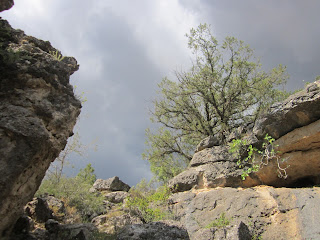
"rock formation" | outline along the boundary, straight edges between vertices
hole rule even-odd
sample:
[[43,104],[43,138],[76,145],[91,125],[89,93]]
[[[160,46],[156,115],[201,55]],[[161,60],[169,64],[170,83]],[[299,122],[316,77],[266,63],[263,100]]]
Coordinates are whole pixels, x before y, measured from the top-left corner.
[[178,222],[166,221],[161,222],[154,222],[146,224],[140,224],[128,225],[124,227],[121,232],[117,237],[118,240],[140,240],[145,239],[145,240],[149,239],[156,240],[190,240],[188,233],[185,228]]
[[[243,182],[241,175],[243,171],[238,167],[237,162],[238,158],[229,152],[229,145],[216,145],[217,140],[212,141],[206,139],[200,143],[195,154],[192,159],[187,170],[179,174],[169,182],[169,186],[176,192],[186,191],[195,188],[197,189],[219,187],[251,187],[259,185],[268,185],[278,187],[304,183],[315,184],[319,184],[320,165],[320,80],[307,85],[305,89],[294,94],[284,101],[276,104],[271,107],[271,111],[265,116],[258,120],[256,124],[251,131],[246,132],[238,131],[236,135],[247,139],[250,144],[259,145],[266,133],[277,139],[274,143],[275,149],[278,153],[279,165],[275,158],[271,160],[256,173],[251,173]],[[279,166],[286,171],[281,173],[286,175],[286,178],[279,178]],[[230,141],[235,137],[229,137]]]
[[[91,224],[81,224],[81,218],[80,213],[76,211],[76,208],[53,196],[46,194],[40,197],[36,197],[25,206],[24,211],[24,215],[20,217],[15,225],[11,238],[16,239],[31,239],[48,240],[46,239],[63,240],[73,239],[77,236],[83,235],[80,239],[86,240],[95,239],[95,234],[98,234],[97,231],[101,231],[101,237],[113,236],[121,229],[128,225],[137,224],[143,225],[143,223],[139,217],[131,215],[122,203],[129,194],[127,191],[106,191],[105,188],[103,190],[94,192],[91,194],[101,194],[105,197],[104,204],[104,211],[91,216]],[[121,181],[117,176],[106,180],[98,179],[96,183],[102,182],[109,183],[116,182],[119,190],[119,182],[122,186],[122,190],[126,190],[129,186]]]
[[[279,167],[276,159],[272,159],[257,172],[249,174],[244,182],[240,177],[242,170],[236,165],[237,157],[229,153],[229,146],[210,143],[209,139],[205,139],[198,147],[196,152],[187,169],[171,180],[169,185],[174,193],[170,198],[171,210],[175,217],[188,231],[190,239],[257,239],[261,237],[265,239],[320,239],[320,228],[318,223],[320,198],[320,172],[320,80],[310,84],[303,90],[291,96],[283,102],[273,105],[270,112],[256,123],[252,130],[237,135],[248,140],[250,144],[261,147],[261,141],[267,133],[276,139],[273,145],[278,152],[276,156],[284,161],[279,161],[280,167],[286,170],[287,178],[279,178],[277,171]],[[222,226],[210,227],[210,222],[221,223],[221,216],[225,216],[229,223]]]
[[[320,235],[320,225],[318,224],[320,200],[320,187],[296,189],[292,188],[277,188],[265,186],[258,186],[251,188],[216,188],[204,190],[195,190],[173,194],[170,199],[172,211],[179,222],[187,228],[190,239],[221,239],[242,240],[261,239],[257,237],[262,235],[262,239],[319,239]],[[211,228],[209,223],[216,222],[221,218],[221,214],[225,214],[225,217],[230,223]],[[250,234],[239,234],[239,232],[246,232],[245,228],[249,230]]]
[[[9,233],[13,225],[22,213],[24,206],[32,199],[42,180],[50,164],[64,148],[69,137],[73,134],[72,130],[80,113],[81,103],[75,96],[72,87],[69,83],[69,78],[79,67],[76,60],[71,57],[66,57],[62,60],[53,55],[61,53],[51,46],[50,42],[41,40],[25,35],[23,31],[12,29],[7,21],[0,19],[0,157],[0,238],[4,239]],[[0,9],[8,8],[13,1],[1,1]]]
[[105,180],[101,179],[97,179],[93,185],[94,186],[90,189],[94,192],[96,191],[100,192],[103,192],[108,191],[106,192],[123,191],[128,192],[130,188],[130,186],[120,180],[119,177],[116,176]]
[[[50,196],[36,198],[29,202],[38,188],[50,164],[65,146],[80,112],[81,103],[74,95],[72,87],[69,83],[69,76],[78,69],[77,61],[71,57],[60,58],[61,53],[47,42],[25,35],[23,31],[12,29],[8,23],[0,18],[0,220],[0,239],[8,239],[11,232],[12,239],[37,239],[41,240],[92,239],[97,230],[103,233],[102,237],[108,237],[117,235],[117,239],[225,239],[238,240],[263,239],[320,239],[320,227],[318,219],[320,214],[320,161],[320,81],[309,84],[305,89],[292,95],[286,100],[272,106],[268,114],[258,120],[254,126],[241,127],[225,138],[229,142],[240,137],[256,147],[261,147],[264,136],[268,134],[277,140],[273,144],[278,155],[257,171],[249,174],[243,182],[241,178],[242,170],[237,166],[238,157],[229,152],[229,145],[223,145],[218,136],[211,136],[203,140],[198,146],[188,168],[170,181],[169,185],[173,193],[168,200],[167,209],[160,209],[168,212],[171,220],[148,223],[137,212],[135,216],[125,205],[126,199],[131,194],[129,186],[116,177],[105,180],[100,179],[95,182],[92,188],[92,194],[102,194],[105,199],[105,211],[94,215],[90,224],[67,224],[65,202]],[[13,5],[13,0],[1,0],[0,11],[8,9]],[[278,178],[278,169],[284,169],[286,178]]]
[[0,3],[0,12],[2,12],[2,11],[10,9],[14,4],[14,1],[12,0],[1,0]]

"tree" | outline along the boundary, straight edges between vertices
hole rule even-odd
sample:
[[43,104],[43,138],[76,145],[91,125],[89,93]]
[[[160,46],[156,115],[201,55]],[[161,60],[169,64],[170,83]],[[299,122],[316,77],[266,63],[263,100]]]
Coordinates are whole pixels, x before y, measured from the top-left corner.
[[99,194],[93,194],[90,190],[96,178],[93,167],[89,163],[85,168],[80,170],[76,177],[67,177],[62,175],[57,183],[56,176],[52,174],[42,181],[42,183],[37,191],[36,196],[40,197],[49,194],[61,199],[63,198],[66,205],[71,207],[75,207],[84,219],[85,218],[93,214],[102,212],[104,209],[103,200],[104,202],[104,197]]
[[153,102],[154,108],[151,112],[151,121],[161,125],[156,131],[147,130],[147,148],[143,155],[150,163],[152,171],[161,181],[165,182],[181,171],[191,160],[195,146],[204,138],[211,135],[219,135],[222,139],[240,125],[252,123],[273,103],[283,99],[288,95],[277,88],[285,83],[287,79],[286,68],[281,65],[273,69],[268,73],[262,70],[258,59],[253,56],[253,50],[247,45],[233,37],[226,37],[221,46],[212,34],[208,25],[200,24],[197,29],[191,29],[190,33],[186,35],[188,39],[188,45],[195,57],[193,65],[189,71],[175,71],[175,81],[164,78],[159,85],[158,97]]
[[60,180],[63,175],[63,171],[66,165],[70,164],[69,163],[68,159],[72,153],[76,153],[80,156],[83,156],[88,149],[88,146],[83,145],[80,140],[80,135],[76,132],[68,141],[68,142],[64,150],[60,152],[59,156],[55,159],[55,161],[51,163],[50,167],[47,172],[47,176],[49,175],[51,180],[56,184],[59,183]]
[[95,176],[94,172],[95,171],[91,164],[90,162],[89,164],[87,164],[85,168],[80,170],[76,177],[89,184],[89,185],[93,185],[96,180],[96,174]]

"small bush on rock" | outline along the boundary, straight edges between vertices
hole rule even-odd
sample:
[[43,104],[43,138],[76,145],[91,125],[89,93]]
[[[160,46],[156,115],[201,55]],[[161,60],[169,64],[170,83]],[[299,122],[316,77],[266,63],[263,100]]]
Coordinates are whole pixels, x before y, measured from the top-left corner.
[[224,212],[223,212],[218,219],[217,219],[213,221],[207,225],[206,226],[205,228],[213,228],[211,227],[222,228],[228,226],[230,224],[231,220],[226,217]]
[[[260,150],[253,146],[248,144],[246,140],[238,139],[234,139],[229,146],[230,146],[230,153],[235,154],[238,158],[237,164],[239,168],[243,168],[242,179],[243,181],[251,172],[256,172],[265,165],[268,165],[269,161],[275,159],[277,163],[278,169],[278,176],[282,178],[287,178],[287,174],[286,170],[289,166],[282,168],[280,165],[280,158],[275,150],[274,141],[276,140],[267,134],[265,135],[264,142],[262,145],[262,149]],[[245,151],[247,152],[245,158],[242,157]],[[244,168],[245,166],[249,166],[250,167]]]

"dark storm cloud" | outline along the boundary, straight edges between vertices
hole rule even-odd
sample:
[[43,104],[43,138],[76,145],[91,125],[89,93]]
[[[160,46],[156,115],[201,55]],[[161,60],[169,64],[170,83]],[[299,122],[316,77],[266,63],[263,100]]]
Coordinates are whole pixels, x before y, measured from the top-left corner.
[[[221,39],[229,35],[234,36],[244,41],[254,48],[257,56],[261,58],[261,62],[266,69],[270,69],[280,63],[288,67],[288,71],[291,77],[288,82],[288,89],[292,90],[303,87],[303,80],[308,81],[312,81],[316,76],[320,74],[318,62],[320,61],[320,49],[318,46],[318,40],[320,37],[320,15],[317,13],[320,8],[320,2],[316,0],[300,1],[285,0],[283,1],[256,1],[252,0],[242,1],[233,0],[223,1],[212,1],[204,0],[199,2],[201,7],[198,11],[202,12],[202,17],[201,22],[207,22],[211,24],[216,34]],[[193,7],[190,3],[185,6]]]

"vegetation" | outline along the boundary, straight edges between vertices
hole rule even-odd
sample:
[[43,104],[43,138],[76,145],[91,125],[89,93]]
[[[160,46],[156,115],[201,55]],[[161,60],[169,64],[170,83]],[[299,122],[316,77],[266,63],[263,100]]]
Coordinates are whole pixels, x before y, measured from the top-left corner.
[[39,189],[36,194],[36,196],[39,196],[47,194],[51,194],[58,198],[63,199],[66,204],[71,208],[75,208],[82,217],[90,216],[94,213],[100,213],[103,209],[103,196],[94,194],[89,191],[96,178],[94,171],[90,163],[83,169],[81,169],[76,177],[70,177],[60,176],[58,180],[54,174],[49,175],[42,183]]
[[191,159],[196,145],[204,138],[211,135],[219,135],[222,140],[238,126],[251,123],[273,103],[283,99],[287,96],[286,92],[279,90],[278,87],[284,84],[287,78],[286,68],[280,65],[269,72],[262,71],[259,61],[253,55],[253,50],[247,45],[233,37],[226,37],[221,45],[212,34],[208,25],[200,24],[197,29],[191,29],[190,33],[186,35],[188,39],[188,45],[195,57],[193,65],[189,71],[175,71],[176,80],[163,79],[159,86],[158,96],[153,102],[155,107],[151,112],[151,121],[158,124],[159,128],[155,130],[146,129],[146,150],[142,156],[150,162],[152,171],[160,181],[166,182],[185,168]]
[[[287,174],[286,170],[289,166],[283,169],[280,165],[280,158],[274,148],[275,148],[274,143],[275,139],[270,136],[266,134],[263,145],[262,143],[262,148],[263,149],[259,150],[246,142],[246,140],[238,139],[234,139],[230,145],[229,143],[231,153],[235,154],[238,159],[237,164],[239,168],[243,168],[243,172],[241,176],[243,181],[252,172],[256,172],[263,166],[268,164],[270,160],[275,159],[277,163],[278,169],[278,176],[282,178],[287,178]],[[242,159],[242,157],[246,151],[246,157]],[[248,166],[247,169],[243,167]]]
[[161,186],[156,190],[152,188],[150,183],[147,183],[144,178],[140,183],[130,189],[130,196],[126,202],[126,207],[128,207],[131,213],[140,217],[145,223],[167,219],[170,215],[168,211],[165,210],[170,193],[169,189],[165,186]]
[[66,56],[62,56],[62,54],[58,51],[50,51],[49,54],[50,52],[50,56],[51,54],[54,58],[55,59],[58,61],[62,61],[65,57]]
[[225,227],[229,225],[231,220],[227,218],[226,217],[224,212],[223,212],[218,219],[217,219],[213,221],[204,227],[207,228],[213,228],[211,227],[221,228]]

